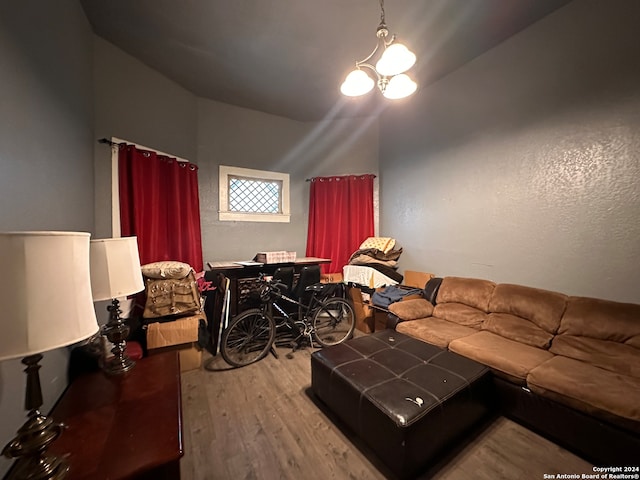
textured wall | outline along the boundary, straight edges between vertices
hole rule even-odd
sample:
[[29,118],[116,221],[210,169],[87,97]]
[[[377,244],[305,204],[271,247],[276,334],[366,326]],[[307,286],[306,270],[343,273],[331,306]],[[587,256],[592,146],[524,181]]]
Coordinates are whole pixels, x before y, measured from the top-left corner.
[[[313,176],[340,175],[354,173],[377,173],[378,157],[378,122],[370,119],[338,120],[316,123],[304,123],[207,100],[199,100],[198,117],[198,158],[204,261],[249,260],[259,251],[289,250],[297,252],[298,256],[305,256],[308,214],[309,184],[306,179]],[[218,221],[218,166],[225,165],[289,173],[290,180],[291,223],[243,222]]]
[[573,2],[421,92],[403,112],[387,112],[381,126],[381,175],[382,233],[396,237],[405,248],[400,267],[429,270],[439,275],[472,276],[615,300],[640,302],[640,191],[640,44],[637,40],[637,26],[640,21],[640,2]]
[[[93,116],[91,54],[91,30],[77,1],[45,2],[26,0],[19,2],[0,2],[0,230],[93,230],[93,170],[91,161]],[[18,360],[0,362],[0,447],[10,441],[26,418],[24,407],[25,378],[24,367]],[[66,386],[68,351],[64,348],[44,353],[40,375],[44,399],[43,411],[47,412]],[[0,478],[10,468],[11,461],[3,457],[0,461]],[[3,317],[0,323],[13,320]]]

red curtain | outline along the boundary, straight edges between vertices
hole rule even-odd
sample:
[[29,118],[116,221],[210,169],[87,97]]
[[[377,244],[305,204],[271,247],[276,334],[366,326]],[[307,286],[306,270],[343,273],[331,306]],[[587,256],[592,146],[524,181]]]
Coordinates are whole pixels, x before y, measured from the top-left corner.
[[197,272],[203,271],[200,217],[197,173],[198,169],[196,165],[152,152],[139,149],[132,145],[121,145],[119,152],[119,186],[121,233],[123,237],[137,235],[141,264],[164,260],[174,260],[188,263]]
[[331,259],[332,263],[321,266],[323,273],[342,273],[343,266],[347,264],[352,253],[356,251],[364,240],[374,234],[373,183],[375,175],[358,175],[323,177],[316,177],[311,180],[308,233],[306,255]]

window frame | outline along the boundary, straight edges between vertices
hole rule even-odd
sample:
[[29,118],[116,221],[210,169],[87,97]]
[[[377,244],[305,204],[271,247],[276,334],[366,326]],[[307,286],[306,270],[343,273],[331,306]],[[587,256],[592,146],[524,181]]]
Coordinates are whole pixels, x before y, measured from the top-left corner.
[[[274,222],[290,223],[290,197],[289,174],[276,172],[221,165],[219,167],[219,208],[218,212],[220,221]],[[277,181],[281,182],[282,188],[280,194],[280,205],[281,213],[234,212],[229,210],[229,184],[231,177],[236,178],[245,178],[249,180]]]

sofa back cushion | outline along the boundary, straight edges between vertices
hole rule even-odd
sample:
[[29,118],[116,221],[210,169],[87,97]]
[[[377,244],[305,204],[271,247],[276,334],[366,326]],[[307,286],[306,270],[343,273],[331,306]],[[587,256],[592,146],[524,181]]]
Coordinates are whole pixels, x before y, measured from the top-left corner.
[[561,324],[558,333],[563,334],[581,336],[604,340],[608,340],[633,346],[640,349],[640,304],[623,303],[600,299],[584,297],[569,297],[566,311],[562,318]]
[[437,304],[433,311],[433,316],[442,319],[461,325],[480,329],[487,315],[487,313],[474,307],[458,303],[444,303],[442,304]]
[[583,297],[570,297],[557,334],[549,351],[556,354],[583,361],[604,369],[638,378],[640,378],[640,305]]
[[612,341],[595,339],[581,336],[565,335],[559,335],[554,338],[550,351],[555,354],[571,358],[611,371],[640,379],[640,350],[631,346]]
[[508,339],[524,344],[543,349],[548,349],[554,336],[533,323],[515,315],[499,313],[490,313],[483,324],[482,329],[496,334]]
[[438,291],[433,316],[461,325],[479,329],[487,315],[489,300],[496,284],[487,280],[457,277],[444,277]]
[[560,293],[525,286],[508,284],[499,284],[495,288],[489,304],[489,314],[483,325],[483,330],[487,330],[506,338],[539,348],[548,349],[555,334],[559,327],[561,319],[566,307],[568,297]]
[[495,287],[495,283],[487,280],[457,277],[445,277],[440,286],[436,300],[436,304],[447,303],[457,303],[473,307],[486,313],[487,312],[490,298]]

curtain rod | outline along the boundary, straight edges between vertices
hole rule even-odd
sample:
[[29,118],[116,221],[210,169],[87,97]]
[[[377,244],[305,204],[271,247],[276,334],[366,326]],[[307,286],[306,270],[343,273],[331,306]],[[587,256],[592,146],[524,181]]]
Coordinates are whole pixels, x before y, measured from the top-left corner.
[[115,142],[106,138],[102,138],[98,140],[98,143],[110,145],[111,147],[116,146],[118,147],[130,144],[137,148],[145,150],[152,151],[160,155],[173,158],[177,161],[183,163],[192,163],[188,160],[175,155],[159,151],[159,150],[141,145],[131,142],[123,141],[119,142]]
[[120,146],[121,144],[122,143],[117,143],[110,140],[106,138],[103,138],[98,140],[98,143],[105,144],[107,144],[111,146]]
[[[378,177],[374,174],[349,174],[345,175],[334,175],[337,176],[359,176],[372,175],[374,179],[375,178]],[[313,178],[308,178],[304,181],[308,182],[312,181],[317,178],[323,178],[321,177],[311,177]]]

